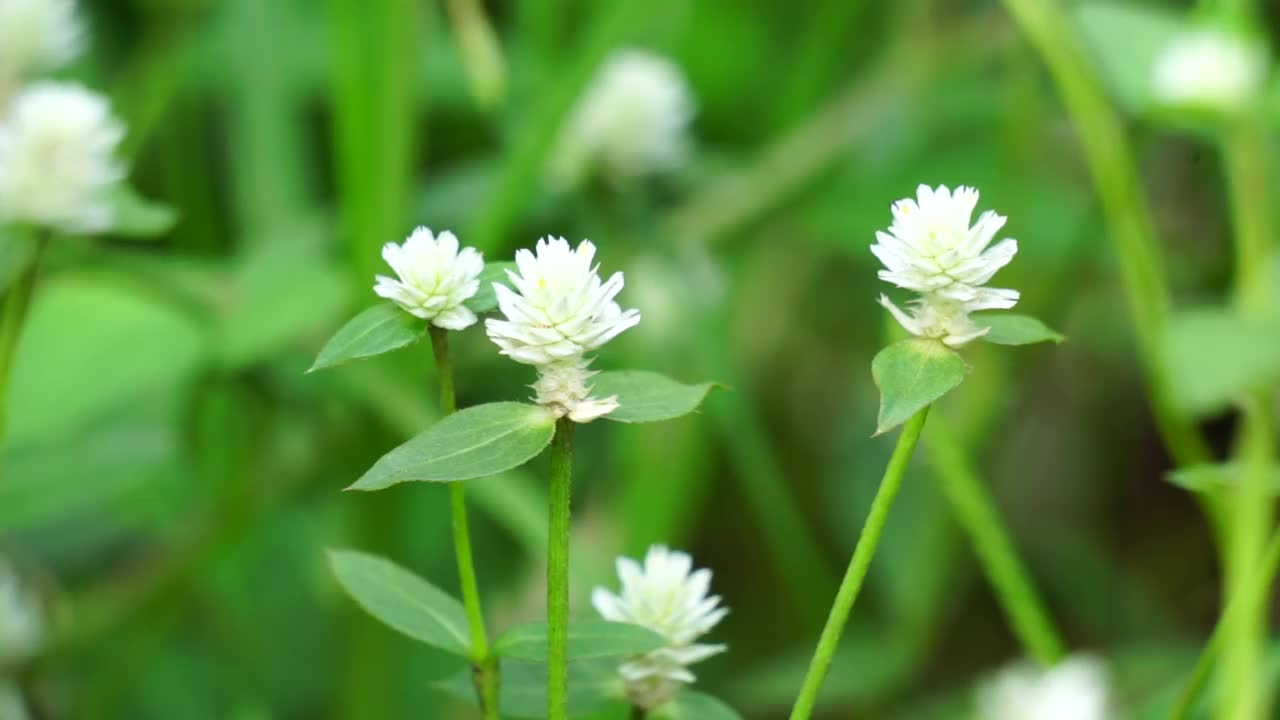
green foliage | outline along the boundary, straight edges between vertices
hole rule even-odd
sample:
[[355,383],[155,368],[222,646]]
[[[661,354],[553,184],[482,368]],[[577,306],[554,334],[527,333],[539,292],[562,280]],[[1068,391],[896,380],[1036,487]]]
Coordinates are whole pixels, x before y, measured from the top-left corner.
[[[665,646],[669,643],[664,637],[644,627],[624,623],[588,620],[571,622],[568,629],[568,659],[573,660],[593,659],[646,653]],[[547,622],[532,622],[516,626],[501,635],[494,643],[493,651],[496,655],[516,660],[536,662],[545,662],[547,654]]]
[[385,455],[349,489],[360,490],[377,490],[406,481],[450,482],[493,475],[523,464],[538,454],[550,443],[555,431],[555,417],[540,407],[519,403],[504,402],[475,406],[452,414]]
[[178,216],[175,210],[167,206],[150,201],[142,197],[131,187],[124,183],[119,183],[113,188],[109,200],[113,215],[110,232],[115,235],[134,238],[154,238],[168,233],[177,222]]
[[308,372],[333,367],[354,359],[371,357],[405,347],[419,341],[427,329],[427,323],[391,303],[383,303],[367,309],[346,323],[323,347]]
[[673,701],[651,712],[650,717],[654,720],[741,720],[741,716],[733,709],[715,697],[687,689],[681,691]]
[[612,420],[630,423],[642,423],[662,421],[680,417],[696,410],[711,389],[711,384],[684,385],[658,373],[646,371],[616,371],[602,373],[592,379],[593,395],[599,397],[618,396],[619,407],[605,417]]
[[1121,104],[1134,113],[1146,113],[1153,109],[1152,79],[1154,62],[1165,44],[1174,37],[1181,26],[1181,19],[1164,9],[1130,3],[1091,0],[1075,5],[1075,19],[1098,70],[1098,75]]
[[1029,316],[1006,313],[991,313],[973,315],[974,322],[980,326],[986,326],[992,329],[980,339],[995,344],[1016,346],[1048,342],[1059,344],[1065,340],[1065,336],[1053,330],[1039,320]]
[[913,338],[894,343],[877,354],[872,363],[872,376],[882,395],[876,430],[877,435],[887,432],[902,424],[919,411],[939,399],[963,382],[967,369],[965,362],[957,353],[936,340]]
[[1280,379],[1280,333],[1273,322],[1251,319],[1225,307],[1203,307],[1176,312],[1171,318],[1164,344],[1165,355],[1175,402],[1187,412],[1201,414],[1219,411],[1251,391],[1265,388]]
[[4,293],[12,282],[29,266],[35,254],[37,244],[28,229],[0,224],[0,296]]
[[[520,718],[545,718],[547,714],[547,676],[545,664],[503,659],[500,664],[502,683],[499,703],[503,717]],[[569,663],[569,715],[576,718],[600,710],[611,703],[616,704],[623,693],[621,678],[617,674],[617,660],[586,660]],[[471,682],[471,671],[467,670],[452,676],[440,684],[440,688],[459,700],[475,704],[475,694]]]
[[432,646],[463,657],[472,658],[466,613],[461,603],[425,580],[384,558],[349,550],[329,550],[328,555],[331,569],[341,585],[354,600],[371,615],[398,632]]
[[479,277],[480,286],[475,295],[465,301],[465,305],[478,315],[490,312],[497,308],[497,302],[496,293],[493,286],[495,282],[505,284],[509,282],[507,275],[507,271],[514,271],[516,267],[514,262],[486,262],[484,268]]
[[[1172,470],[1166,477],[1173,484],[1192,492],[1203,493],[1213,493],[1236,487],[1249,470],[1234,463],[1224,463],[1193,466]],[[1275,493],[1280,494],[1280,467],[1272,467],[1268,480],[1268,487]]]

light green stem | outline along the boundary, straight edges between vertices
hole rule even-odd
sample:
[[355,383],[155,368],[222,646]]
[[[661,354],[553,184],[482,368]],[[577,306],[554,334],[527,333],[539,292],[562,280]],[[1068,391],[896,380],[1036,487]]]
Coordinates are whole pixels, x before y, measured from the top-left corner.
[[1201,653],[1167,720],[1189,720],[1193,709],[1208,681],[1212,670],[1220,655],[1230,626],[1241,615],[1247,616],[1264,609],[1277,572],[1280,568],[1280,529],[1273,533],[1260,563],[1252,575],[1247,591],[1232,597],[1214,629],[1210,639]]
[[1073,23],[1055,0],[1004,0],[1005,6],[1046,63],[1062,95],[1076,130],[1103,206],[1104,214],[1118,255],[1141,362],[1149,390],[1155,421],[1164,441],[1179,467],[1211,461],[1211,452],[1193,423],[1173,408],[1167,374],[1161,359],[1160,343],[1168,317],[1168,293],[1162,254],[1155,236],[1150,209],[1144,197],[1125,128],[1093,76],[1073,30]]
[[[498,720],[499,673],[496,661],[490,653],[470,540],[465,488],[463,482],[450,483],[450,491],[455,551],[462,594],[470,628],[473,666],[473,682],[486,720]],[[429,331],[437,367],[442,415],[449,415],[456,411],[456,400],[447,330],[432,326]]]
[[3,312],[0,316],[0,447],[2,449],[8,426],[8,396],[13,362],[34,290],[40,258],[47,242],[47,234],[42,234],[37,240],[36,249],[27,267],[12,285],[4,300]]
[[934,471],[951,506],[955,518],[967,533],[997,598],[1027,653],[1044,666],[1052,666],[1064,657],[1064,646],[1017,554],[992,500],[950,427],[940,415],[933,420],[927,451]]
[[547,578],[548,650],[547,664],[548,680],[548,720],[566,720],[568,692],[567,637],[569,606],[569,544],[573,422],[563,417],[557,422],[550,463],[550,513]]
[[797,699],[790,715],[790,720],[807,720],[812,714],[822,685],[832,662],[844,629],[879,543],[890,510],[902,483],[905,473],[929,412],[928,405],[909,419],[903,429],[890,459],[858,540],[847,571],[838,591]]

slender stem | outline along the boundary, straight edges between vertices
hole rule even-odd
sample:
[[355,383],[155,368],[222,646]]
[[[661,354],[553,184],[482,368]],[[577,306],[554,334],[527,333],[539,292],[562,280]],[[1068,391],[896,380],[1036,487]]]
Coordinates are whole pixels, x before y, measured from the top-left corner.
[[935,473],[952,508],[954,516],[967,533],[999,602],[1027,653],[1044,666],[1052,666],[1064,657],[1064,646],[1016,551],[990,496],[951,429],[940,415],[933,422],[927,450]]
[[[460,482],[450,483],[450,491],[455,551],[462,594],[470,628],[473,665],[473,681],[486,720],[497,720],[499,701],[499,673],[495,657],[491,657],[472,552],[467,511],[465,485]],[[456,398],[447,330],[431,325],[429,332],[436,363],[442,416],[456,412]]]
[[36,249],[27,267],[12,285],[5,299],[3,313],[0,317],[0,446],[2,448],[7,429],[7,417],[9,382],[16,350],[26,318],[33,293],[40,259],[48,238],[43,230],[36,242]]
[[930,410],[927,406],[908,420],[901,433],[887,467],[852,556],[850,564],[839,589],[798,697],[791,713],[790,720],[808,720],[815,707],[820,689],[832,662],[845,626],[867,573],[883,532],[889,512],[901,486],[904,475]]
[[573,431],[573,422],[563,417],[557,422],[550,463],[550,514],[547,579],[548,621],[548,720],[567,720],[568,675],[567,660],[567,631],[569,608],[569,542]]

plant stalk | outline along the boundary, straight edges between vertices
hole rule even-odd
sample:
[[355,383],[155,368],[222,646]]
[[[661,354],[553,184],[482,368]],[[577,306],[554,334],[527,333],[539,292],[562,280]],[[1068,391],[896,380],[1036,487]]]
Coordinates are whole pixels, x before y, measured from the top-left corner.
[[928,405],[909,419],[903,428],[889,462],[857,543],[847,571],[839,589],[798,697],[791,713],[790,720],[808,720],[811,716],[821,688],[832,662],[844,629],[881,538],[889,512],[901,486],[906,471],[929,412]]
[[567,720],[568,698],[567,636],[569,608],[569,547],[572,458],[574,423],[566,418],[561,418],[557,423],[550,462],[550,513],[547,578],[548,648],[547,666],[548,678],[548,720]]
[[[495,658],[491,656],[485,625],[470,539],[465,487],[461,482],[449,483],[455,551],[464,606],[467,614],[471,637],[473,672],[473,680],[479,701],[486,720],[497,720],[499,705],[499,672]],[[456,398],[447,330],[431,326],[429,331],[438,374],[441,414],[446,417],[456,411]]]
[[8,427],[8,405],[9,387],[14,359],[34,291],[40,258],[48,241],[48,232],[41,230],[36,242],[36,249],[27,267],[15,281],[6,295],[0,320],[0,448],[2,448]]

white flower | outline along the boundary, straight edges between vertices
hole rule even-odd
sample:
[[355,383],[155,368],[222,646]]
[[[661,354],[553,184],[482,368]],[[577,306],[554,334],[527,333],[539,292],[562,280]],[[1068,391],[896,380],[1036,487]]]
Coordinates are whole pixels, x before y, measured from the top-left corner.
[[1170,106],[1229,113],[1245,110],[1258,96],[1267,72],[1267,52],[1262,44],[1229,29],[1210,26],[1202,26],[1187,30],[1175,36],[1161,52],[1153,66],[1153,90],[1158,100]]
[[981,720],[1105,720],[1108,716],[1108,683],[1105,669],[1098,660],[1085,656],[1074,656],[1049,669],[1042,669],[1022,664],[1002,670],[981,689],[979,695],[979,716]]
[[618,50],[609,58],[585,91],[559,139],[552,166],[553,176],[561,185],[573,186],[597,168],[614,181],[673,170],[683,163],[688,153],[688,128],[693,116],[693,99],[680,69],[667,59],[639,49]]
[[623,311],[614,299],[624,286],[623,274],[619,271],[602,283],[594,264],[595,246],[584,239],[575,250],[562,238],[539,239],[534,253],[521,249],[516,255],[518,273],[507,271],[514,290],[496,282],[494,286],[500,310],[506,319],[487,319],[486,333],[501,349],[501,353],[519,362],[536,366],[541,376],[534,386],[538,402],[559,416],[583,423],[616,409],[616,398],[591,399],[587,354],[639,322],[641,314],[633,309]]
[[1012,308],[1020,295],[1014,290],[983,287],[998,271],[1012,260],[1018,249],[1016,240],[1006,239],[990,246],[1007,219],[991,211],[984,212],[971,227],[970,220],[979,196],[975,189],[961,186],[952,194],[945,185],[934,190],[925,185],[919,185],[916,200],[902,199],[892,204],[893,222],[887,232],[876,232],[877,242],[869,248],[886,267],[878,273],[880,279],[921,294],[911,302],[911,312],[904,312],[882,294],[880,301],[909,332],[916,336],[936,338],[952,347],[959,347],[987,333],[989,328],[976,326],[968,314],[979,310]]
[[724,651],[725,645],[697,644],[696,640],[711,630],[729,611],[720,606],[720,596],[708,596],[712,572],[707,569],[692,570],[692,558],[687,554],[656,545],[648,550],[642,567],[631,558],[618,558],[617,571],[622,583],[622,593],[616,595],[602,588],[594,589],[592,597],[593,606],[605,620],[643,626],[667,638],[670,644],[666,647],[628,660],[619,667],[626,684],[629,700],[641,708],[652,709],[670,701],[681,687],[696,680],[688,666]]
[[417,227],[402,245],[386,243],[381,254],[399,280],[381,275],[376,276],[375,294],[394,302],[406,311],[438,327],[450,330],[461,330],[475,323],[477,319],[473,311],[463,304],[479,290],[479,277],[485,265],[479,251],[469,247],[460,249],[460,243],[453,233],[445,231],[436,236],[426,227]]
[[46,226],[69,233],[92,233],[108,230],[114,216],[106,195],[124,175],[124,169],[114,155],[125,130],[113,117],[107,99],[76,84],[46,82],[34,84],[16,94],[0,121],[0,222],[18,222]]
[[83,28],[76,14],[74,0],[0,0],[0,106],[4,105],[4,99],[31,73],[57,68],[73,60],[82,51],[84,38]]
[[45,639],[45,627],[43,611],[39,598],[24,585],[16,570],[5,560],[0,557],[0,669],[31,659],[40,649]]

